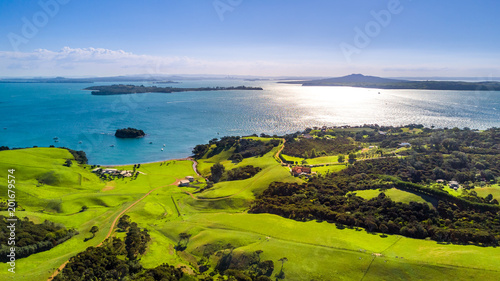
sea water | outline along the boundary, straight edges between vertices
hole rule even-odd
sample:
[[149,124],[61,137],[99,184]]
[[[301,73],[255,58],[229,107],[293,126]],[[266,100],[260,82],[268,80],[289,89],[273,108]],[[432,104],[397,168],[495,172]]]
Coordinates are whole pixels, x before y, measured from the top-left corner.
[[[170,93],[154,93],[106,96],[95,96],[83,89],[89,86],[108,85],[114,83],[62,83],[58,84],[44,83],[0,83],[0,146],[18,147],[47,146],[52,145],[86,151],[90,163],[103,165],[141,163],[189,156],[194,146],[225,135],[274,134],[290,133],[310,127],[320,126],[376,124],[383,125],[401,125],[415,123],[427,126],[481,129],[500,126],[500,92],[488,91],[385,90],[344,87],[303,87],[299,85],[283,84],[272,81],[241,81],[228,79],[186,81],[176,84],[127,83],[135,85],[185,87],[246,86],[263,87],[263,91],[246,90],[238,91],[213,91]],[[138,139],[119,139],[114,136],[115,129],[130,127],[145,130],[146,137]]]

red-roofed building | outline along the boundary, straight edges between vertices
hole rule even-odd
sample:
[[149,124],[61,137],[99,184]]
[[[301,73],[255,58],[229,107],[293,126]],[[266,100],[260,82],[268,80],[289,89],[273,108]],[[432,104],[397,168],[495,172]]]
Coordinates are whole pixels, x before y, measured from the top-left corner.
[[292,168],[292,173],[294,176],[305,175],[310,175],[311,173],[311,168],[307,167],[304,167],[296,166]]

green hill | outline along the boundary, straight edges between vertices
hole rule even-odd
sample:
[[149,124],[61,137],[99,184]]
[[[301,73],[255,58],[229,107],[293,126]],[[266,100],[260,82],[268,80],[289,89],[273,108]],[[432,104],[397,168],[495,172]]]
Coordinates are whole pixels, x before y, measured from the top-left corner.
[[[211,143],[198,160],[201,176],[196,175],[191,161],[166,161],[139,165],[137,179],[129,178],[102,179],[92,172],[90,166],[73,162],[70,167],[64,166],[67,159],[73,159],[68,150],[52,148],[38,148],[4,151],[0,152],[0,170],[15,169],[17,197],[21,210],[16,211],[19,217],[27,217],[40,223],[47,219],[76,229],[81,233],[51,250],[16,261],[16,280],[46,280],[57,268],[71,257],[91,246],[96,246],[106,237],[114,220],[125,211],[142,228],[147,228],[152,240],[147,250],[140,258],[140,263],[148,269],[166,263],[178,267],[184,266],[186,274],[201,274],[202,265],[207,266],[206,275],[213,273],[221,258],[215,252],[205,257],[208,248],[213,247],[223,253],[230,243],[235,262],[262,250],[260,259],[274,261],[273,281],[280,272],[281,258],[287,257],[282,269],[287,280],[428,280],[430,276],[436,280],[500,279],[500,254],[497,248],[446,244],[428,240],[407,238],[402,236],[367,232],[359,228],[338,227],[331,223],[312,220],[300,221],[269,214],[252,214],[247,212],[255,200],[272,182],[301,183],[302,179],[291,176],[289,168],[278,162],[275,156],[283,144],[278,138],[272,145],[273,138],[249,138],[260,143],[230,140],[223,146]],[[214,163],[220,163],[228,170],[249,165],[261,168],[258,173],[244,180],[222,181],[209,186],[203,177],[209,177]],[[387,195],[403,202],[416,200],[416,195],[395,189]],[[184,249],[176,250],[181,232],[191,236]],[[193,176],[195,180],[183,188],[173,184],[188,176]],[[8,264],[3,264],[0,279],[6,280],[12,276],[6,271]],[[89,229],[95,225],[99,227],[96,237],[83,242],[91,236]],[[7,185],[2,184],[0,198],[5,201]],[[113,167],[120,170],[135,170],[133,165]],[[249,157],[241,159],[235,158],[236,150]],[[367,197],[376,196],[367,190],[358,195]],[[323,157],[320,161],[337,161],[336,157]],[[111,234],[122,238],[125,234],[115,230]],[[6,172],[0,174],[0,182],[6,182]],[[81,212],[83,205],[88,208]]]

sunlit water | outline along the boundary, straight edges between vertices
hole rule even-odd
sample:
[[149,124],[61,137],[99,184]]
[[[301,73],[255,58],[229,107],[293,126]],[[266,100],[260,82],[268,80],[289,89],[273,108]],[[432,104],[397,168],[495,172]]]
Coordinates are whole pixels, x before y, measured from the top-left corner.
[[[92,96],[89,91],[80,90],[88,86],[112,83],[80,84],[0,84],[0,146],[23,147],[56,145],[86,151],[91,164],[119,164],[148,162],[188,156],[195,144],[206,143],[212,138],[227,135],[245,135],[255,133],[281,134],[293,132],[314,126],[378,124],[383,125],[399,125],[413,123],[439,127],[467,127],[481,129],[500,126],[500,92],[440,91],[414,90],[386,90],[340,87],[303,87],[299,85],[279,84],[271,81],[257,82],[226,80],[189,81],[178,84],[157,86],[192,87],[211,86],[235,86],[242,85],[263,87],[265,91],[239,91],[191,92],[168,94],[156,93],[113,96]],[[118,139],[114,137],[114,130],[125,127],[141,128],[148,134],[144,139]],[[58,142],[53,141],[58,136]]]

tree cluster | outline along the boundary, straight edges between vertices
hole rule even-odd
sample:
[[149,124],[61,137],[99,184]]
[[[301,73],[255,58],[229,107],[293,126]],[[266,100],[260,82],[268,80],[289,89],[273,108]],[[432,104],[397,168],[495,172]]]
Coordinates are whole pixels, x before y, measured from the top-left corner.
[[486,245],[497,245],[500,238],[500,223],[498,219],[499,211],[483,210],[461,206],[449,201],[440,200],[436,209],[430,207],[425,203],[410,202],[410,204],[393,201],[382,192],[378,197],[366,200],[351,191],[359,189],[389,188],[398,184],[385,179],[367,175],[359,177],[340,175],[328,179],[314,180],[308,184],[284,183],[272,183],[258,198],[252,206],[250,212],[255,213],[270,213],[297,220],[324,220],[352,227],[362,227],[371,232],[379,232],[395,234],[416,238],[430,238],[437,241],[466,244],[471,243]]
[[[266,260],[262,261],[260,256],[263,252],[262,250],[258,250],[252,253],[238,252],[234,251],[234,245],[220,243],[204,245],[201,251],[202,257],[199,261],[198,264],[200,272],[207,272],[210,267],[209,260],[213,259],[217,260],[214,270],[210,273],[211,277],[217,273],[230,279],[227,280],[264,281],[272,280],[270,278],[274,270],[274,262],[271,260]],[[205,280],[213,280],[210,278],[206,278]]]
[[[47,251],[71,238],[71,237],[79,233],[75,229],[67,229],[62,225],[45,220],[43,223],[37,224],[31,221],[26,217],[22,219],[16,217],[12,217],[13,219],[17,219],[15,231],[16,233],[15,248],[16,258],[18,259],[26,257],[39,252]],[[14,245],[7,245],[8,238],[10,237],[10,229],[6,227],[11,223],[8,222],[6,217],[0,215],[0,239],[1,243],[0,250],[0,262],[7,262],[8,260],[7,254],[10,254],[10,248]]]
[[155,268],[145,270],[139,262],[137,257],[145,252],[150,238],[147,230],[139,228],[135,222],[130,222],[128,216],[120,218],[121,226],[128,230],[125,240],[114,237],[109,239],[100,247],[91,247],[71,258],[66,266],[53,280],[60,281],[112,280],[139,280],[143,281],[156,280],[180,280],[183,274],[181,269],[177,269],[166,264],[161,265]]
[[209,144],[198,145],[194,147],[192,152],[195,159],[199,159],[206,155],[209,158],[229,149],[234,148],[234,152],[233,156],[238,158],[229,159],[239,162],[244,158],[256,156],[262,156],[267,153],[280,144],[280,140],[274,139],[266,142],[259,140],[241,138],[238,136],[226,136],[219,140],[216,138],[210,140]]
[[119,95],[126,94],[149,93],[171,93],[176,92],[199,91],[209,91],[232,90],[264,90],[260,87],[239,86],[221,87],[211,87],[189,88],[158,87],[156,86],[146,86],[142,85],[138,86],[134,85],[115,84],[113,85],[97,86],[93,86],[85,88],[85,90],[92,90],[91,95]]
[[353,140],[347,137],[338,136],[338,137],[330,139],[331,138],[319,138],[307,139],[303,138],[299,140],[293,138],[287,139],[285,147],[283,151],[284,154],[298,157],[307,158],[313,158],[324,155],[328,155],[345,154],[350,152],[359,150],[358,146],[354,142]]
[[222,176],[220,180],[223,181],[227,181],[242,180],[253,177],[254,176],[263,169],[259,168],[261,167],[255,167],[252,165],[248,165],[246,166],[238,167],[225,172]]

